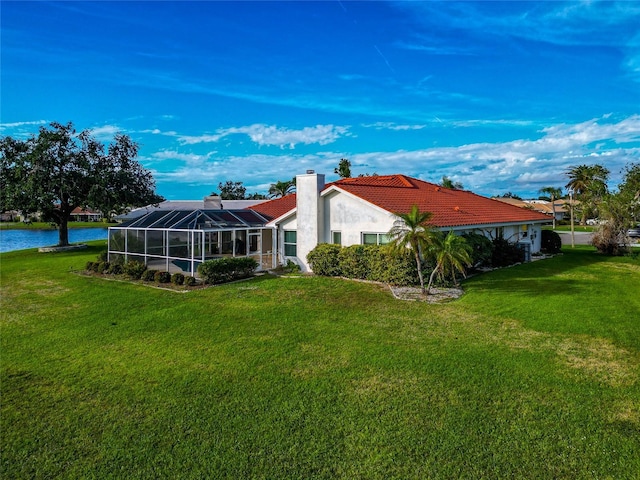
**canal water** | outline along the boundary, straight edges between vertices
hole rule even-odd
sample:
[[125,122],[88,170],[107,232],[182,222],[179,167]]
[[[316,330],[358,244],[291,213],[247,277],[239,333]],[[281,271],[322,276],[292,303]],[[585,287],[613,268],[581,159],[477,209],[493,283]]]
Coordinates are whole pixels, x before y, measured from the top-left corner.
[[[6,230],[2,229],[0,232],[0,252],[4,252],[56,245],[58,242],[58,230]],[[69,230],[69,243],[75,243],[96,240],[107,239],[108,228],[75,228]]]

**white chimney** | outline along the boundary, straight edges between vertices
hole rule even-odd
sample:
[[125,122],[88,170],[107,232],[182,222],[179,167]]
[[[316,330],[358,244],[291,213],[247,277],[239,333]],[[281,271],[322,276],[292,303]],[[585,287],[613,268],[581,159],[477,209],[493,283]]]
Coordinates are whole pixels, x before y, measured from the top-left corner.
[[211,195],[209,196],[205,196],[204,199],[204,208],[207,209],[222,209],[221,198],[219,195]]
[[323,228],[324,222],[324,211],[323,204],[320,194],[325,185],[325,176],[322,174],[317,174],[313,172],[296,176],[296,194],[297,208],[296,212],[297,234],[296,240],[297,244],[297,257],[303,271],[310,271],[307,261],[306,256],[321,240],[324,236]]

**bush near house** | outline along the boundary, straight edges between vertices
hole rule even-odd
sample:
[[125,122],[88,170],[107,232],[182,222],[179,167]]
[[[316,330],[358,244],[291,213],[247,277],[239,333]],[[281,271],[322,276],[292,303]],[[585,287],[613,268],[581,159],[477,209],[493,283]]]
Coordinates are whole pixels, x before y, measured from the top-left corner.
[[204,282],[208,284],[214,284],[227,282],[252,276],[258,264],[253,258],[246,257],[223,258],[205,261],[199,265],[198,270]]
[[561,252],[562,243],[561,239],[558,233],[552,230],[542,230],[541,241],[541,250],[545,253],[553,254]]
[[171,277],[171,283],[175,284],[176,285],[183,285],[185,281],[185,277],[184,274],[180,273],[174,273]]
[[171,281],[171,275],[169,272],[165,271],[159,271],[154,274],[154,281],[158,283],[170,283]]
[[144,272],[147,268],[145,264],[134,260],[128,262],[123,265],[123,272],[132,279],[139,280],[142,276]]
[[418,283],[417,270],[414,259],[410,252],[399,254],[393,252],[387,246],[367,245],[354,245],[346,247],[330,244],[320,244],[308,254],[307,258],[314,274],[324,276],[343,276],[349,278],[383,282],[394,285],[414,285]]
[[327,276],[340,276],[341,272],[340,268],[339,255],[342,248],[340,245],[334,244],[320,243],[313,250],[308,253],[307,260],[312,270],[316,275]]
[[155,281],[155,275],[158,271],[154,269],[147,269],[142,273],[141,280],[151,282]]
[[474,233],[467,233],[462,236],[472,248],[471,258],[473,267],[476,268],[490,265],[494,250],[494,246],[491,240],[482,234]]
[[511,242],[501,237],[499,237],[492,240],[493,250],[491,261],[491,265],[496,268],[508,266],[524,262],[525,258],[525,252],[516,244]]

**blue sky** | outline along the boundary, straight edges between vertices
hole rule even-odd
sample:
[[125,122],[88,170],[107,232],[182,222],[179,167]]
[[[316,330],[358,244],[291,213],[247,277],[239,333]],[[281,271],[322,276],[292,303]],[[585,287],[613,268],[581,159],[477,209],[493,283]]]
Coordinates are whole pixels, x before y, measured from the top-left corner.
[[1,2],[1,101],[0,134],[22,137],[52,121],[73,122],[78,129],[92,129],[95,136],[106,142],[116,132],[126,133],[141,145],[139,160],[154,173],[159,193],[169,199],[197,199],[217,189],[219,181],[243,181],[249,192],[265,193],[271,183],[314,169],[333,181],[339,158],[351,159],[353,175],[402,173],[438,183],[444,174],[479,194],[494,195],[509,191],[533,197],[541,187],[566,185],[565,171],[570,165],[600,163],[611,169],[611,187],[617,186],[623,165],[640,161],[640,2],[343,2]]

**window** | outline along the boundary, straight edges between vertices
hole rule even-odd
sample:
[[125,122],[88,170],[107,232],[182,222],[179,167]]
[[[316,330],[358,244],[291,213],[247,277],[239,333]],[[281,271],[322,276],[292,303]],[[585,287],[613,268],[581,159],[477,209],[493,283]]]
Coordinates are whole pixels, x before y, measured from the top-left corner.
[[362,243],[366,245],[381,245],[388,244],[390,240],[386,234],[380,233],[362,233]]
[[297,237],[297,231],[284,231],[284,252],[285,256],[297,256],[297,249],[296,245]]
[[332,234],[332,243],[335,244],[340,245],[342,244],[341,237],[341,232],[339,231],[333,231]]

